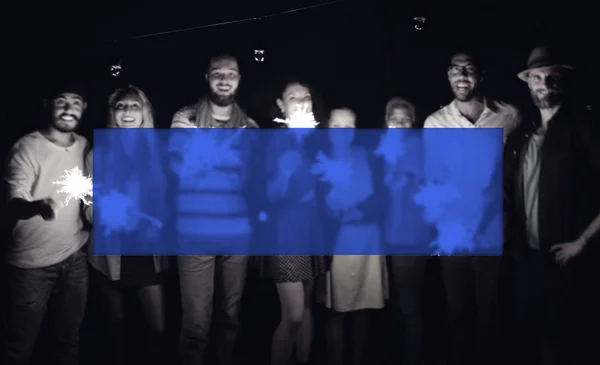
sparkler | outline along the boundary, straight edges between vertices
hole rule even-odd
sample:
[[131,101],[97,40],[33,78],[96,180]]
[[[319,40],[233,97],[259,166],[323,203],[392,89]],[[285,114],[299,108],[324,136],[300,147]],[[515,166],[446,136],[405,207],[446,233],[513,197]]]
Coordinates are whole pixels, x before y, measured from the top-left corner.
[[321,152],[317,153],[317,162],[312,166],[311,171],[314,175],[320,176],[320,181],[328,182],[337,187],[341,186],[350,185],[352,174],[352,164],[348,161],[337,161],[330,159]]
[[124,232],[132,231],[136,229],[138,219],[143,219],[153,224],[160,230],[163,226],[162,222],[155,218],[139,211],[136,207],[135,201],[130,197],[115,190],[112,190],[107,194],[100,197],[97,201],[100,217],[98,223],[103,226],[105,235],[108,235],[113,232]]
[[308,105],[304,104],[302,107],[298,106],[296,110],[290,117],[285,119],[277,118],[274,119],[274,122],[284,124],[289,128],[315,128],[319,123],[315,120],[313,112],[308,112]]
[[461,217],[448,216],[447,210],[448,205],[456,201],[460,196],[459,192],[454,188],[448,184],[442,185],[428,184],[419,191],[413,198],[416,203],[422,205],[425,209],[427,220],[435,224],[438,231],[438,237],[429,245],[435,249],[434,255],[447,255],[456,253],[460,251],[472,251],[475,246],[475,239],[472,231]]
[[230,163],[237,164],[241,163],[240,158],[232,146],[240,136],[246,126],[240,128],[231,136],[221,142],[214,132],[202,131],[196,131],[192,132],[192,136],[180,148],[176,148],[172,151],[180,153],[182,159],[180,168],[178,168],[181,173],[181,178],[193,177],[205,171],[209,171],[214,167],[226,161]]
[[473,234],[460,219],[452,219],[438,222],[437,226],[438,232],[438,236],[436,240],[429,245],[435,249],[434,255],[450,255],[463,251],[471,252],[475,246],[475,240]]
[[427,219],[432,222],[437,222],[441,217],[449,203],[459,198],[459,194],[457,190],[451,186],[446,185],[429,184],[421,188],[421,190],[412,198],[416,203],[425,207]]
[[399,158],[405,154],[405,147],[401,139],[401,135],[394,131],[387,131],[382,137],[378,146],[374,152],[374,154],[383,158],[387,164],[395,164]]
[[58,180],[54,181],[53,184],[62,186],[57,192],[68,196],[65,199],[65,206],[67,206],[71,200],[81,200],[86,205],[92,205],[92,201],[85,198],[93,196],[93,188],[92,179],[84,175],[77,165],[73,169],[65,170],[65,174],[61,176]]

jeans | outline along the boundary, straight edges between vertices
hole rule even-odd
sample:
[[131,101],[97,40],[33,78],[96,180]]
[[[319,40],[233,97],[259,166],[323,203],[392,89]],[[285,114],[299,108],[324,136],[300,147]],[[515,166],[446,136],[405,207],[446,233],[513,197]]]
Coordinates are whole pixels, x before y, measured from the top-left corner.
[[19,365],[27,364],[31,361],[36,343],[46,314],[50,316],[52,327],[52,337],[55,342],[52,348],[55,358],[47,362],[60,365],[79,365],[79,351],[80,329],[86,309],[88,286],[88,269],[86,256],[79,251],[62,262],[48,267],[37,269],[21,269],[9,266],[6,271],[7,276],[8,298],[6,317],[4,322],[5,326],[4,364]]
[[178,263],[180,280],[182,311],[182,329],[180,341],[180,352],[183,365],[199,365],[205,363],[205,354],[209,339],[213,310],[213,296],[217,302],[215,320],[217,335],[217,354],[221,365],[232,365],[234,349],[239,327],[239,315],[242,297],[245,283],[248,260],[247,256],[179,256]]
[[[446,293],[448,322],[450,339],[449,345],[452,356],[455,362],[469,361],[473,356],[472,349],[475,348],[478,353],[489,361],[492,354],[497,327],[497,306],[499,294],[499,282],[502,257],[496,256],[441,256],[440,260],[442,269],[442,276]],[[472,326],[473,320],[475,325],[474,332]]]
[[544,338],[547,343],[548,348],[552,350],[552,357],[560,364],[566,364],[570,363],[568,356],[574,355],[569,350],[569,340],[574,334],[571,327],[574,321],[573,310],[571,301],[574,293],[574,273],[571,267],[560,267],[543,256],[539,250],[530,250],[530,254],[521,262],[517,263],[513,274],[513,310],[515,353],[520,353],[520,358],[533,363],[541,359],[539,339]]
[[391,256],[390,258],[393,282],[396,293],[398,305],[403,316],[405,345],[403,358],[403,363],[407,365],[419,364],[422,360],[424,340],[424,323],[422,298],[427,264],[429,260],[429,256]]

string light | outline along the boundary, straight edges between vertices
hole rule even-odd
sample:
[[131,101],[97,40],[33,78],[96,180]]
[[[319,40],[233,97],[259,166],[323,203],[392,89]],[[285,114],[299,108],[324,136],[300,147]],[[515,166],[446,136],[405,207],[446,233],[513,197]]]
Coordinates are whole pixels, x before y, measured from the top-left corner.
[[120,74],[122,70],[121,60],[115,64],[110,66],[110,72],[112,77],[118,77]]
[[414,26],[415,29],[419,31],[423,30],[424,28],[425,23],[427,19],[426,17],[415,17],[413,18],[416,23]]
[[263,49],[255,49],[254,52],[254,60],[257,62],[264,62],[265,58],[265,50]]

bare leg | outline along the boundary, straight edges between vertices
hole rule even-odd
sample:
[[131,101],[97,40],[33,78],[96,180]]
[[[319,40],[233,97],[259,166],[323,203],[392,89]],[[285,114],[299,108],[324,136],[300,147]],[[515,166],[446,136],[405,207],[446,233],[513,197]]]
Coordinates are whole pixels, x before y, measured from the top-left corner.
[[301,326],[299,331],[296,350],[297,354],[297,358],[300,363],[307,363],[310,359],[311,350],[313,335],[313,323],[312,310],[311,310],[313,294],[314,280],[304,281],[304,313]]
[[163,355],[163,348],[165,328],[165,319],[164,294],[162,285],[156,285],[142,288],[138,291],[138,295],[145,318],[148,331],[146,358],[146,364],[150,365],[154,364],[158,365],[162,363]]
[[281,307],[281,320],[273,336],[271,356],[271,365],[287,365],[292,355],[300,330],[302,326],[305,308],[305,291],[303,282],[295,282],[291,283],[276,283],[276,286],[280,301]]
[[326,333],[328,345],[331,356],[332,365],[344,365],[344,346],[345,342],[344,331],[344,325],[346,317],[346,313],[335,312],[336,311],[331,310],[326,329]]
[[369,320],[369,312],[365,310],[359,310],[351,314],[353,318],[351,318],[352,322],[351,326],[352,334],[352,345],[353,364],[356,365],[360,364],[365,343],[368,329]]

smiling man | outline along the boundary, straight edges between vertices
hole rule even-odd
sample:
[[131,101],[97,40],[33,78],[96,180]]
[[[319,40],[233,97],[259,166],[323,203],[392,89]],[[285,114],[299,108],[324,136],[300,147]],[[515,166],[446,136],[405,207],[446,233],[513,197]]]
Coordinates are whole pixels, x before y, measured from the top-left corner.
[[62,365],[74,365],[79,363],[79,332],[85,311],[88,285],[87,260],[81,249],[87,241],[89,235],[83,226],[80,202],[76,200],[64,205],[65,195],[58,192],[59,186],[52,184],[68,171],[76,167],[83,171],[85,150],[89,147],[86,138],[74,133],[86,108],[83,93],[78,85],[67,85],[53,91],[45,102],[49,121],[44,128],[26,135],[15,144],[9,154],[5,179],[8,194],[7,211],[11,213],[13,221],[12,237],[8,247],[8,264],[6,281],[8,285],[8,309],[5,314],[6,334],[2,364],[28,364],[31,360],[38,335],[47,314],[51,317],[53,326],[53,339],[57,342],[52,348],[56,357],[49,362]]
[[209,65],[206,76],[206,80],[208,84],[209,90],[207,97],[200,99],[198,103],[194,105],[185,107],[176,112],[173,118],[171,128],[188,128],[192,127],[205,128],[240,128],[244,127],[253,128],[259,128],[255,121],[248,117],[236,102],[236,97],[241,77],[238,63],[235,57],[228,55],[219,55],[211,59]]
[[[213,317],[213,298],[215,293],[220,294],[214,317],[218,341],[218,358],[222,365],[232,365],[234,348],[239,322],[238,317],[246,276],[248,257],[240,255],[205,255],[178,256],[183,321],[180,343],[181,365],[203,365]],[[247,162],[251,152],[248,143],[237,141],[232,146],[239,161],[225,159],[209,170],[192,177],[180,178],[177,199],[177,234],[180,247],[247,247],[251,234],[251,228],[247,197]],[[206,76],[210,92],[195,105],[182,108],[173,117],[171,128],[258,128],[257,124],[245,114],[236,102],[236,96],[241,77],[237,60],[228,54],[211,58]],[[185,133],[172,132],[170,142],[170,149],[176,149],[184,143]],[[218,132],[211,135],[218,139],[225,134]],[[177,154],[176,160],[186,157]]]
[[[471,358],[471,342],[476,336],[478,343],[478,351],[484,363],[490,358],[492,328],[495,322],[493,306],[496,301],[497,287],[499,277],[501,258],[490,256],[441,256],[441,261],[444,285],[447,297],[448,313],[452,336],[451,348],[455,363],[463,363],[466,358]],[[424,123],[424,128],[502,128],[504,132],[504,142],[520,123],[521,116],[518,110],[510,104],[484,97],[481,88],[485,73],[480,59],[475,53],[459,52],[451,57],[447,73],[450,86],[455,98],[452,102],[429,116]],[[486,156],[487,150],[491,145],[485,141],[480,141],[476,146],[471,146],[474,153],[468,156],[460,156],[462,164],[471,168],[458,176],[455,185],[464,195],[477,196],[478,192],[469,190],[473,187],[480,187],[479,178],[484,176],[482,170],[496,166],[494,160],[474,168],[479,156]],[[439,149],[437,141],[425,134],[424,139],[426,165],[430,166],[447,167],[439,164],[458,163],[451,151]],[[476,298],[477,334],[473,333],[468,324],[472,297]],[[496,222],[498,217],[484,217],[481,223],[475,231],[477,236],[489,231],[494,224],[485,222]],[[472,203],[473,199],[459,201],[458,211],[465,215],[467,203]],[[482,192],[482,204],[487,204],[487,190]],[[490,213],[497,212],[497,209],[484,209]],[[489,183],[492,193],[493,179]],[[498,153],[497,158],[503,157]],[[475,286],[470,286],[473,281]]]

